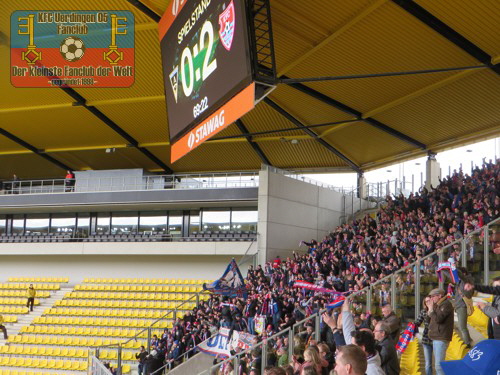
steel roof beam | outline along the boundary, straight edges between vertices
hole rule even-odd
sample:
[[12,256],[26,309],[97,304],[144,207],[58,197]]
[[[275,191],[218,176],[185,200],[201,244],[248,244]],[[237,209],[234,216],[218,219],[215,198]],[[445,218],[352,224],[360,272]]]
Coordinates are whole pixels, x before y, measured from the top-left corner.
[[[363,118],[362,113],[340,102],[301,83],[291,83],[289,86],[329,105],[341,111],[366,122],[374,127],[395,137],[421,149],[426,149],[426,145],[401,132],[390,127],[371,117]],[[284,76],[280,78],[289,78]]]
[[500,64],[495,65],[492,61],[492,57],[486,52],[452,28],[421,6],[412,0],[391,0],[396,4],[413,16],[432,29],[452,43],[477,60],[488,66],[491,70],[500,75]]
[[160,167],[165,170],[166,173],[172,174],[173,170],[168,167],[165,163],[144,147],[139,146],[139,142],[133,137],[107,116],[96,107],[87,104],[86,99],[72,88],[67,87],[65,88],[60,88],[64,91],[69,95],[75,100],[75,105],[82,106],[103,122],[109,127],[123,138],[128,141],[131,146],[135,148]]
[[248,130],[241,119],[237,119],[235,123],[245,137],[248,142],[258,156],[264,164],[272,166],[272,165],[267,157],[263,151],[257,143],[253,141],[252,136],[248,134]]
[[363,173],[362,172],[361,168],[355,163],[339,151],[334,147],[324,140],[320,138],[318,134],[308,128],[293,116],[268,97],[267,97],[262,100],[270,106],[277,112],[291,122],[296,126],[314,139],[324,147],[331,152],[348,164],[353,170],[359,173]]
[[66,170],[73,170],[72,168],[56,159],[49,155],[45,154],[45,151],[37,148],[29,143],[21,139],[13,134],[2,128],[0,128],[0,134],[1,134],[12,141],[18,144],[46,160],[60,168]]
[[141,2],[136,0],[127,0],[127,1],[139,10],[152,19],[156,22],[159,22],[161,18],[162,17]]

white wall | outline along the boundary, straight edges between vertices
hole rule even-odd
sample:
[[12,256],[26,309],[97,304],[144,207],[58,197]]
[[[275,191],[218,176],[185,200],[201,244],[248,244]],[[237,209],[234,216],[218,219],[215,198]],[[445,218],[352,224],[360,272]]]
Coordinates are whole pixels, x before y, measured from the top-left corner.
[[275,173],[263,169],[259,176],[259,192],[258,203],[259,211],[258,226],[259,236],[258,240],[259,258],[259,263],[263,263],[267,260],[272,259],[278,255],[286,257],[291,255],[291,251],[298,248],[299,240],[321,239],[339,224],[339,220],[342,215],[342,194],[331,190],[320,187]]
[[254,253],[256,246],[255,242],[224,242],[214,241],[212,242],[90,242],[68,243],[4,243],[0,244],[0,261],[1,263],[4,255],[54,255],[58,254],[65,255],[141,255],[145,256],[156,255],[229,255],[240,256],[246,253]]
[[220,278],[230,260],[234,257],[237,262],[244,260],[241,271],[245,277],[248,265],[254,263],[250,254],[256,253],[256,242],[212,242],[136,242],[94,243],[0,243],[0,281],[6,281],[8,277],[70,277],[70,284],[79,283],[86,277],[145,278],[172,278],[215,279]]

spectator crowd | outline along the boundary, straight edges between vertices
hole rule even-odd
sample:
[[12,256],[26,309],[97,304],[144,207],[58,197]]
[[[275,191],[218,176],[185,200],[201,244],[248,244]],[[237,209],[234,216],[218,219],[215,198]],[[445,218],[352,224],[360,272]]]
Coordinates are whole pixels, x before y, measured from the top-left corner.
[[[290,359],[288,336],[270,340],[270,336],[324,309],[331,301],[332,295],[292,287],[295,281],[304,280],[323,288],[334,289],[339,292],[356,292],[425,256],[458,240],[498,218],[500,209],[500,164],[489,161],[468,175],[459,170],[429,190],[422,188],[418,193],[388,197],[374,217],[369,216],[338,227],[322,239],[301,243],[308,251],[283,259],[279,257],[261,266],[250,267],[246,279],[248,299],[228,298],[215,295],[175,321],[172,329],[166,329],[161,337],[153,337],[149,354],[143,348],[137,357],[140,364],[139,375],[148,375],[165,365],[171,368],[193,355],[198,344],[213,335],[222,327],[229,327],[231,336],[233,331],[243,331],[255,335],[255,343],[267,339],[268,346],[266,374],[324,375],[335,369],[337,374],[399,374],[399,360],[395,348],[403,324],[390,305],[391,295],[388,286],[383,284],[377,292],[376,303],[381,315],[364,311],[354,298],[347,297],[341,308],[328,310],[323,314],[319,341],[315,339],[314,327],[310,325],[294,337],[295,349]],[[466,345],[471,346],[473,342],[468,334],[466,320],[474,283],[465,269],[461,269],[462,283],[456,286],[453,305],[444,290],[434,288],[424,299],[423,309],[416,321],[422,334],[426,361],[426,374],[443,374],[439,361],[443,360],[453,332],[455,309],[459,319],[459,332]],[[260,375],[262,354],[259,348],[255,348],[244,358],[236,374]],[[479,305],[491,319],[492,338],[500,339],[500,300],[495,297],[496,305]],[[405,277],[399,276],[397,282],[399,291],[411,290],[414,270],[410,268]],[[435,275],[438,259],[431,257],[422,262],[422,274]],[[500,234],[493,233],[489,244],[496,254],[500,254]],[[459,260],[460,247],[456,246],[446,255]],[[221,373],[233,374],[233,368],[231,363],[224,366]],[[472,260],[475,251],[473,243],[467,252]],[[496,291],[485,286],[477,286],[478,290]],[[234,354],[241,349],[233,348]]]

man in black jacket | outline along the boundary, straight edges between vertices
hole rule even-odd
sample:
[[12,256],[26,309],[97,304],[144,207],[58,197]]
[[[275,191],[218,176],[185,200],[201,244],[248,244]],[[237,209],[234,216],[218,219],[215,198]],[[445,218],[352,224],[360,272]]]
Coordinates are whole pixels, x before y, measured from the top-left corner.
[[375,325],[374,336],[377,341],[381,359],[381,366],[384,371],[386,375],[399,375],[400,371],[400,367],[394,342],[392,338],[389,326],[386,323],[380,322]]
[[135,354],[135,356],[138,362],[138,375],[142,375],[144,366],[148,352],[146,351],[144,346],[141,346],[140,348],[140,352]]

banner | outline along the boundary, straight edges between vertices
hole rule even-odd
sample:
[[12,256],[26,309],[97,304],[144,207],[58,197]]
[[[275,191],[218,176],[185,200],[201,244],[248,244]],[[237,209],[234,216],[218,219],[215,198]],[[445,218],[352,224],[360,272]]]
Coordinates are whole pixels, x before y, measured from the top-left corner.
[[245,285],[244,280],[238,267],[235,260],[233,258],[221,278],[217,280],[210,284],[203,284],[203,289],[213,293],[225,296],[232,297],[238,297],[247,298],[247,290]]
[[230,342],[228,339],[230,329],[222,327],[217,335],[205,341],[197,346],[200,351],[213,356],[218,356],[222,358],[231,356],[230,351],[238,347],[244,350],[249,349],[255,336],[245,332],[233,331]]
[[456,268],[455,263],[453,259],[450,259],[446,262],[442,262],[438,264],[438,268],[436,272],[438,277],[439,281],[443,281],[443,272],[449,274],[451,279],[451,282],[456,284],[460,281],[459,274],[458,276],[458,271]]
[[336,290],[324,288],[309,282],[302,280],[297,280],[293,285],[294,288],[299,288],[316,291],[316,292],[325,293],[338,294],[342,294],[341,292],[337,292]]

